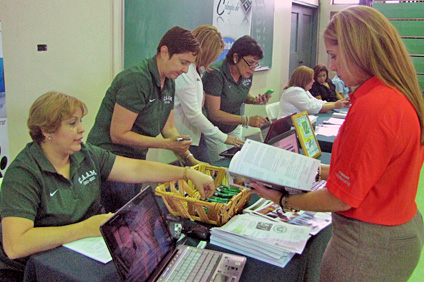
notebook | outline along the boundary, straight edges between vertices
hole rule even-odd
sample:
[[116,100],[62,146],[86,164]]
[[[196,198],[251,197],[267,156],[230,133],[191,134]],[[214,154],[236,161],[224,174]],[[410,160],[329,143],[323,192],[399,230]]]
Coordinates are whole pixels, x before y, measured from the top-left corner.
[[151,187],[148,186],[114,214],[111,218],[101,225],[100,230],[122,280],[129,281],[239,281],[242,272],[246,261],[246,257],[211,250],[207,250],[184,245],[177,245],[169,230],[169,226],[157,203]]

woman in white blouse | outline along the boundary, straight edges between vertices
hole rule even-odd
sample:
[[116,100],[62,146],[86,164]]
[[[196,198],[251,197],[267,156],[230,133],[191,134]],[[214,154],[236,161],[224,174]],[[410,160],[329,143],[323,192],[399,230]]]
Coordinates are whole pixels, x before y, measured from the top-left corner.
[[175,125],[181,135],[189,135],[192,139],[192,144],[189,149],[196,159],[209,163],[209,157],[203,134],[209,137],[215,138],[219,141],[229,145],[240,146],[245,142],[234,136],[228,135],[222,132],[215,126],[203,115],[202,111],[204,100],[204,94],[201,76],[203,70],[209,71],[209,65],[216,60],[224,48],[224,42],[217,28],[211,25],[203,25],[192,31],[201,46],[201,52],[196,58],[195,63],[190,65],[188,72],[179,76],[176,80],[176,90],[174,112],[174,117]]
[[279,104],[280,108],[278,117],[280,118],[291,114],[306,111],[310,114],[314,114],[323,113],[333,109],[339,109],[349,105],[349,101],[348,97],[334,102],[327,102],[314,98],[309,91],[311,88],[314,81],[313,77],[314,73],[312,69],[306,66],[300,66],[295,69],[291,76],[289,83],[285,87],[280,99],[280,103]]

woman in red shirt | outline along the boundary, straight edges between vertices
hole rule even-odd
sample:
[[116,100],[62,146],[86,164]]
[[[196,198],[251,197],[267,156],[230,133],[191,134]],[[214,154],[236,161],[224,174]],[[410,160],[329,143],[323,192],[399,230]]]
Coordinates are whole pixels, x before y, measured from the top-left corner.
[[415,202],[420,172],[424,158],[424,102],[412,62],[396,30],[388,20],[377,10],[364,6],[355,6],[341,11],[332,18],[324,33],[324,39],[327,51],[331,59],[331,69],[349,86],[356,87],[355,92],[350,95],[352,105],[334,143],[330,166],[321,166],[321,177],[327,180],[326,188],[313,192],[296,195],[290,195],[266,188],[257,184],[252,184],[258,194],[280,204],[285,209],[297,209],[315,211],[333,211],[333,234],[323,258],[321,266],[321,281],[407,281],[418,263],[424,240],[423,220]]

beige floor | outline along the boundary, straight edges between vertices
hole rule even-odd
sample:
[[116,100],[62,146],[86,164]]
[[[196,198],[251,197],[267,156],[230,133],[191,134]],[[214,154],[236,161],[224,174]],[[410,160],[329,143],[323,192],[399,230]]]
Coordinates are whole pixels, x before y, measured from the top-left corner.
[[[424,280],[424,250],[421,254],[421,258],[418,265],[415,270],[408,282],[423,282]],[[416,201],[419,209],[422,214],[424,214],[424,167],[421,171],[421,175],[419,185]]]

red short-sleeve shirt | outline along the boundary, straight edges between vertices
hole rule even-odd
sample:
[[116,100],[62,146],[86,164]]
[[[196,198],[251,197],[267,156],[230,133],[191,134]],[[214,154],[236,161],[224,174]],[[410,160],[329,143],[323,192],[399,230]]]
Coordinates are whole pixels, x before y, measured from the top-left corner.
[[417,114],[410,102],[400,92],[385,85],[376,77],[372,77],[360,86],[351,96],[352,104],[344,123],[340,129],[333,146],[329,176],[327,184],[328,190],[338,198],[353,208],[339,213],[345,216],[367,222],[385,225],[398,225],[410,221],[417,211],[415,200],[420,173],[424,158],[424,148],[420,143],[421,130]]

